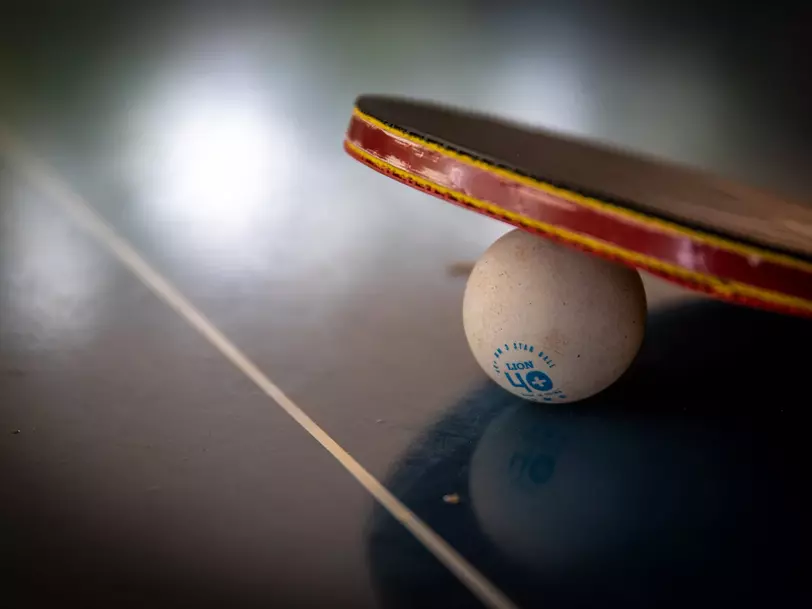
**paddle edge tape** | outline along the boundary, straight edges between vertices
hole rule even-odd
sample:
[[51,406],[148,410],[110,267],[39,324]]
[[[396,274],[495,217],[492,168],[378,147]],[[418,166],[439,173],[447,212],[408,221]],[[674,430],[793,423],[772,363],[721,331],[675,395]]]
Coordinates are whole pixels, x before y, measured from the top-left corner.
[[655,216],[650,215],[561,187],[508,169],[446,146],[441,145],[373,117],[354,107],[353,116],[379,129],[410,141],[432,151],[503,178],[533,188],[575,204],[590,208],[603,214],[617,217],[656,228],[661,231],[680,235],[716,248],[747,257],[757,257],[774,263],[812,273],[812,263],[773,250],[731,240]]
[[[383,160],[359,147],[347,138],[343,144],[349,154],[376,170],[418,189],[459,205],[606,258],[639,268],[694,290],[710,294],[728,301],[770,309],[795,315],[812,316],[812,301],[740,282],[683,268],[644,254],[608,243],[599,239],[536,220],[442,186]],[[508,171],[437,145],[392,127],[355,109],[356,116],[382,130],[430,148],[438,153],[465,161],[487,171],[497,173],[513,181],[523,181],[535,188],[543,187],[554,196],[566,196],[567,200],[577,203],[587,200],[590,207],[599,206],[601,210],[622,211],[624,216],[632,216],[637,221],[655,225],[659,229],[666,227],[692,239],[697,235],[716,247],[720,244],[729,245],[725,241],[704,235],[693,230],[670,225],[666,222],[624,210],[523,176],[517,176]],[[736,253],[764,257],[768,255],[803,265],[790,258],[746,246],[735,246]]]

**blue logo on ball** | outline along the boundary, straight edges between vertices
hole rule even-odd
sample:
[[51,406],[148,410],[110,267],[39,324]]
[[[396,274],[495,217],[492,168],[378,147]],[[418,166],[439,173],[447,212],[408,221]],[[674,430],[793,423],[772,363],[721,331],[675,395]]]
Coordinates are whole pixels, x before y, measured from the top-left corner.
[[526,381],[529,386],[538,391],[550,391],[553,387],[553,383],[549,376],[543,372],[538,370],[534,370],[526,374]]

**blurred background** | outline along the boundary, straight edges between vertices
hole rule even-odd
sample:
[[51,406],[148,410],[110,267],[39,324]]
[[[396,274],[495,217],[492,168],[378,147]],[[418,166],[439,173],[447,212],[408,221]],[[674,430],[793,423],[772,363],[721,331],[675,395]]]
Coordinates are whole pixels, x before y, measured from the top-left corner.
[[[414,462],[443,465],[445,442],[475,445],[485,428],[463,424],[469,404],[499,404],[467,350],[460,317],[464,279],[449,271],[474,261],[507,227],[405,188],[348,159],[340,147],[355,97],[363,92],[396,94],[470,107],[691,165],[809,203],[812,190],[812,51],[807,34],[812,12],[804,3],[773,2],[751,10],[738,3],[708,2],[302,2],[5,3],[0,18],[0,124],[103,216],[371,473],[389,481],[429,469],[408,463],[430,433],[433,449]],[[314,442],[35,187],[10,169],[4,151],[0,159],[0,514],[1,606],[34,607],[69,601],[80,605],[171,606],[387,606],[395,602],[381,574],[372,499]],[[702,346],[715,321],[739,309],[716,305],[694,325],[691,316],[655,316],[697,303],[698,297],[645,277],[653,319],[686,320],[683,342]],[[782,344],[737,345],[714,355],[748,367],[770,359],[778,386],[792,388],[797,363]],[[663,586],[633,596],[568,596],[567,587],[550,597],[556,605],[592,606],[607,598],[645,605],[662,601]],[[771,316],[740,314],[742,330],[758,326],[762,340],[808,331]],[[423,548],[404,550],[391,543],[397,572],[418,573],[434,560]],[[777,393],[773,447],[794,424],[791,393]],[[484,535],[469,555],[476,564],[510,566]],[[433,607],[432,594],[454,578],[434,571],[414,603]],[[439,606],[477,606],[467,592],[449,583]],[[455,493],[453,475],[439,496],[415,498],[416,481],[401,496],[443,510],[442,493]],[[545,602],[545,588],[522,588],[517,594],[529,605]],[[666,346],[645,361],[671,367]],[[784,518],[783,499],[764,517]],[[480,532],[463,528],[457,539],[480,539]],[[706,393],[714,404],[725,399],[722,390]],[[697,413],[696,397],[685,397],[685,408]],[[650,386],[652,405],[666,388]],[[750,420],[732,426],[754,432]],[[780,454],[769,467],[787,465]],[[753,444],[731,443],[745,453]]]

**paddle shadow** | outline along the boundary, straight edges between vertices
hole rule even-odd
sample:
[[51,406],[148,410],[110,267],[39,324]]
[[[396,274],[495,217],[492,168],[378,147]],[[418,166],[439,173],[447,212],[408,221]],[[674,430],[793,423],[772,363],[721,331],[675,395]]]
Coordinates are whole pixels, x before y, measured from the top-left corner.
[[[803,493],[805,435],[800,416],[808,405],[805,358],[801,349],[812,337],[812,322],[708,301],[677,307],[650,315],[646,341],[633,367],[616,385],[594,398],[567,406],[545,406],[524,402],[489,383],[465,397],[411,446],[383,483],[519,605],[556,607],[763,605],[799,600],[803,516],[811,506]],[[478,607],[471,594],[388,514],[376,506],[367,527],[369,567],[382,605],[389,607]],[[442,501],[447,494],[458,494],[458,505]]]

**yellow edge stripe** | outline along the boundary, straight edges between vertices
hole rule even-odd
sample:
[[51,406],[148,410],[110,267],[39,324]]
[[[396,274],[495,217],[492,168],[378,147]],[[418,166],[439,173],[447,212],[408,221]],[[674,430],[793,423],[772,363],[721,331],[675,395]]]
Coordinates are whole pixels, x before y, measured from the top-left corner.
[[791,257],[752,246],[736,243],[657,218],[640,213],[573,192],[533,178],[517,174],[462,153],[444,147],[386,124],[364,113],[356,107],[353,112],[361,119],[383,130],[394,134],[444,155],[508,179],[543,191],[551,195],[609,214],[622,217],[650,226],[656,226],[661,230],[687,236],[694,240],[706,243],[715,247],[749,257],[755,256],[780,265],[793,267],[808,272],[812,272],[812,263],[797,260]]
[[557,236],[565,240],[583,245],[593,250],[619,258],[640,266],[646,266],[674,276],[708,286],[717,294],[730,296],[741,296],[775,304],[812,311],[812,302],[799,298],[733,281],[723,280],[716,277],[681,268],[652,257],[630,251],[591,237],[564,229],[529,218],[467,195],[459,193],[389,164],[346,140],[346,145],[356,153],[374,165],[435,191],[463,201],[474,207],[508,219],[520,225],[529,226]]

